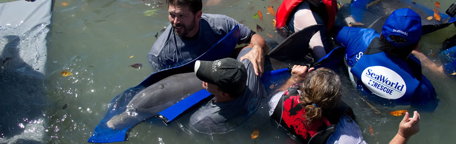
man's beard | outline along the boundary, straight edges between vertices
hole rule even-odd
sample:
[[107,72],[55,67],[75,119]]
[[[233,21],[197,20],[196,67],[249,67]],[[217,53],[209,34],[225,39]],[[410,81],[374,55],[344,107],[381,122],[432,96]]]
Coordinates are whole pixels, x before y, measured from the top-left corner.
[[174,30],[176,34],[182,37],[186,37],[189,32],[193,30],[195,25],[194,22],[190,23],[189,25],[179,24],[173,25]]

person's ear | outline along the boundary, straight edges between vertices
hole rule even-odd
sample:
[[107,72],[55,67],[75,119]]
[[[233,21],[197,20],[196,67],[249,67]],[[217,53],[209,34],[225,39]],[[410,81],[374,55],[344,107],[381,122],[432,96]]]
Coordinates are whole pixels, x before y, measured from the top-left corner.
[[196,13],[195,15],[197,19],[200,19],[202,15],[202,10],[200,10],[197,12]]
[[232,98],[230,94],[223,91],[219,91],[222,93],[223,97],[227,98],[232,99],[233,97]]
[[203,81],[202,82],[202,86],[204,89],[208,89],[208,83]]

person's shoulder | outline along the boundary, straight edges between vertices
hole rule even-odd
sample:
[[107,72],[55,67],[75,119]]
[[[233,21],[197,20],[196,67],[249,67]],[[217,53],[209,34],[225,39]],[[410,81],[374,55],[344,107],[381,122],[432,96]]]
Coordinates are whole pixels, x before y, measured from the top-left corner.
[[220,116],[219,113],[221,108],[213,104],[212,101],[209,101],[209,102],[201,107],[191,115],[189,123],[193,128],[199,131],[207,131],[206,128],[209,127],[214,127],[219,123],[226,120],[226,119]]
[[329,137],[326,143],[328,144],[331,143],[341,143],[360,144],[365,144],[364,138],[363,138],[361,130],[358,124],[350,117],[351,116],[345,115],[344,116],[340,118],[340,120],[336,126],[334,133]]
[[350,27],[346,26],[342,28],[339,33],[340,34],[344,36],[352,34],[363,33],[377,33],[374,29],[368,28],[354,27]]
[[217,14],[203,13],[202,18],[202,19],[210,21],[215,20],[231,19],[234,19],[226,15],[221,14]]

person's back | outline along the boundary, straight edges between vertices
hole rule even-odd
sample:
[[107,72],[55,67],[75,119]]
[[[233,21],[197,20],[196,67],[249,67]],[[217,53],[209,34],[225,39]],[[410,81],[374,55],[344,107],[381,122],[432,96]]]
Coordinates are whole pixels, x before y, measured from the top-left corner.
[[345,27],[340,30],[337,36],[336,40],[347,48],[346,53],[346,63],[349,69],[350,78],[359,89],[373,95],[368,97],[372,100],[387,105],[394,105],[398,104],[405,105],[411,104],[425,110],[434,110],[437,105],[436,93],[431,83],[421,72],[421,65],[418,59],[409,53],[416,48],[421,36],[421,17],[410,9],[398,9],[389,16],[385,23],[381,34],[376,33],[373,29]]

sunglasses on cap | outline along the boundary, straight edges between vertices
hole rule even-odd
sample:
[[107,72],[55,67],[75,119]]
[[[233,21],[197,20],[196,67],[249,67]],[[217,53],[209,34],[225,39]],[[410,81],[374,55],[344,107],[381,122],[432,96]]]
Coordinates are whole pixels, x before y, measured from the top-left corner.
[[388,36],[390,40],[391,40],[398,43],[402,43],[407,42],[407,39],[403,38],[403,37],[395,35],[391,35],[389,36]]

